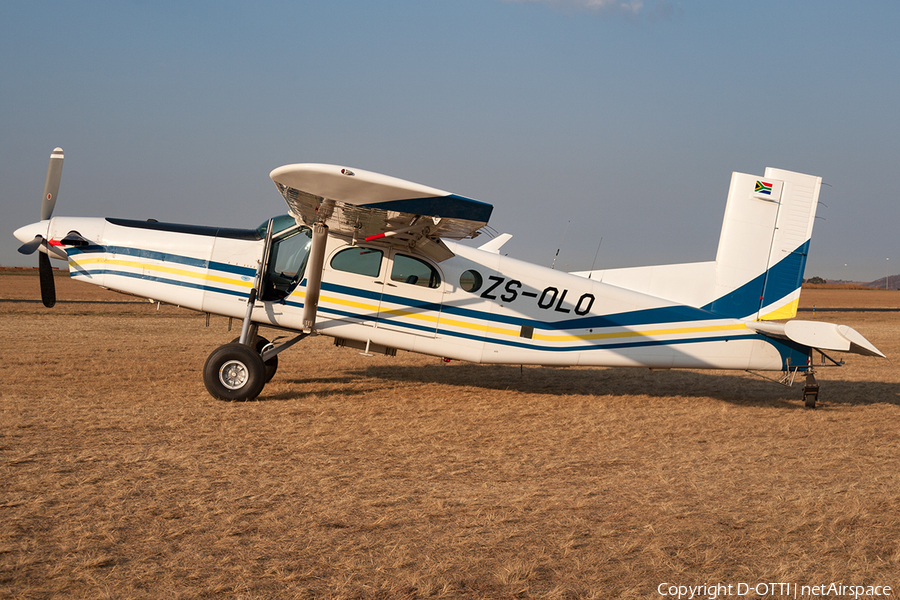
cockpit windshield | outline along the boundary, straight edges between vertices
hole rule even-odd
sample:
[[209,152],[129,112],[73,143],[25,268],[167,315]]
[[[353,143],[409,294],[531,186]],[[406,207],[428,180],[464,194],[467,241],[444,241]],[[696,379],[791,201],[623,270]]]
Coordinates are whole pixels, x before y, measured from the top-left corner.
[[[294,226],[298,223],[297,222],[294,217],[288,214],[273,217],[273,235],[276,236],[281,232]],[[261,238],[265,238],[268,225],[268,220],[262,223],[256,230],[260,237]]]

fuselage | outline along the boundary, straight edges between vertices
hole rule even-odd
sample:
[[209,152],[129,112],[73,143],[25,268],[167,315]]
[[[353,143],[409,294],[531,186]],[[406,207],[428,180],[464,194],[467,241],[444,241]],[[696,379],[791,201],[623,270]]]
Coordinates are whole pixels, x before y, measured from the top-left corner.
[[[722,316],[703,308],[693,307],[445,240],[454,257],[438,263],[407,247],[358,242],[336,235],[328,236],[315,331],[350,346],[404,350],[477,363],[778,370],[806,364],[804,349],[757,333],[742,320]],[[113,219],[56,217],[50,221],[48,234],[55,244],[73,230],[90,243],[66,249],[71,277],[115,290],[213,314],[243,318],[263,251],[265,229],[229,229]],[[280,218],[264,287],[251,315],[256,324],[301,331],[306,284],[303,274],[309,249],[309,230],[288,218]]]

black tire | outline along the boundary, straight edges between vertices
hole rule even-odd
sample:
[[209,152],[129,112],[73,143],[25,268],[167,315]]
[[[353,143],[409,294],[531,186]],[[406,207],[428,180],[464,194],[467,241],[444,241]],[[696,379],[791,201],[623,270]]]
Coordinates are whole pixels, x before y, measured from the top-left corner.
[[[265,381],[267,384],[274,376],[278,367],[278,357],[277,355],[264,362],[266,374]],[[266,346],[270,344],[269,340],[261,336],[257,336],[257,342],[255,345],[257,352],[261,354]],[[231,343],[235,344],[238,343],[240,338],[239,337],[234,339]]]
[[812,393],[804,393],[804,403],[806,408],[815,409],[817,405],[818,392]]
[[212,352],[205,363],[203,373],[204,383],[210,395],[219,400],[242,401],[251,400],[257,397],[265,385],[266,368],[259,354],[246,345],[232,343],[221,346]]

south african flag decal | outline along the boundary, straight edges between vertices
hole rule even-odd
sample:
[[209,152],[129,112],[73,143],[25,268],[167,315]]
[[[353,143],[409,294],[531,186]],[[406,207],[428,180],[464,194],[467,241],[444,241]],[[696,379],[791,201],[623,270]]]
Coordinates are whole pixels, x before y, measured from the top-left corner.
[[762,194],[771,195],[772,191],[772,184],[768,183],[758,180],[755,187],[755,193]]

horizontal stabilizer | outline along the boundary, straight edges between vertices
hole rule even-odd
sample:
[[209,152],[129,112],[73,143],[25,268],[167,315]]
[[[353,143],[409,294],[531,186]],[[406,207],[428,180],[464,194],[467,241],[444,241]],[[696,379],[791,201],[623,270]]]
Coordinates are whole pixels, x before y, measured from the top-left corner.
[[784,323],[763,321],[748,322],[747,327],[769,336],[787,339],[799,344],[815,349],[848,352],[869,356],[886,357],[878,349],[859,333],[850,326],[821,322],[798,320],[792,320]]

